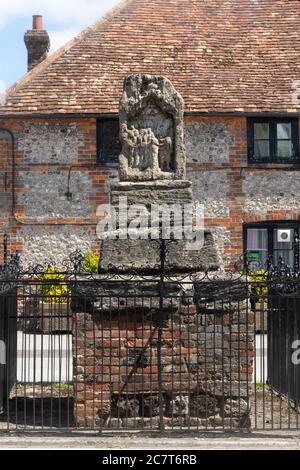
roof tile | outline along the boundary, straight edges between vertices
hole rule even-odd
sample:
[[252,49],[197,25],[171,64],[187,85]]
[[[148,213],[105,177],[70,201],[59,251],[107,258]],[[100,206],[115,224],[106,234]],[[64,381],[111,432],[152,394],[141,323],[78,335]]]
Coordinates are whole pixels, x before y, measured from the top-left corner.
[[0,114],[27,114],[78,113],[117,113],[124,75],[131,73],[164,74],[184,96],[187,112],[231,112],[235,111],[254,112],[300,112],[300,107],[293,103],[293,83],[300,78],[299,64],[300,50],[300,0],[125,0],[118,7],[38,66],[17,83],[8,91],[6,105],[0,109]]

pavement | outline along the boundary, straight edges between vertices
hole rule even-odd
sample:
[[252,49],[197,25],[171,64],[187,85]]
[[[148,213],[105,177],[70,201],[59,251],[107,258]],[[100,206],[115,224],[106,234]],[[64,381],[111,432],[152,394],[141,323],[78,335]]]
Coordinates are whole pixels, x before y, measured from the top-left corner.
[[86,449],[115,451],[122,450],[153,450],[157,451],[204,450],[300,450],[300,432],[289,432],[263,432],[241,433],[219,433],[213,432],[209,433],[185,434],[173,434],[161,436],[157,434],[131,433],[119,433],[95,436],[95,434],[68,435],[39,435],[29,434],[25,435],[15,434],[10,435],[0,434],[0,450],[9,449],[58,449],[62,450],[79,449]]

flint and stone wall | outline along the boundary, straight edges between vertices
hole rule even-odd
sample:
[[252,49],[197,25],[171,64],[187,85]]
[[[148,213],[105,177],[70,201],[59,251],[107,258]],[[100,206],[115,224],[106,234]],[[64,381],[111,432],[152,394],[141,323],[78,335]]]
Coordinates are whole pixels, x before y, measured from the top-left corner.
[[[2,164],[3,176],[0,180],[0,230],[7,231],[9,242],[8,250],[12,253],[18,248],[25,265],[40,263],[49,259],[59,266],[68,255],[78,249],[99,251],[99,245],[96,233],[96,210],[99,205],[108,203],[111,174],[115,175],[115,169],[96,165],[96,123],[94,119],[79,120],[57,119],[44,120],[35,119],[30,121],[0,121],[0,127],[10,129],[15,136],[16,162],[15,187],[15,210],[12,216],[12,151],[10,139],[6,133],[0,133],[0,160]],[[68,190],[71,194],[71,199],[67,197]]]
[[[96,165],[96,119],[62,119],[0,120],[0,126],[12,130],[16,139],[16,177],[15,184],[16,200],[15,215],[11,216],[12,192],[12,160],[11,145],[8,135],[0,132],[0,244],[4,230],[9,234],[9,248],[12,252],[16,249],[26,253],[26,259],[35,242],[34,252],[40,250],[44,253],[53,246],[53,232],[47,241],[40,224],[59,225],[63,234],[63,225],[89,227],[91,231],[93,249],[99,249],[96,234],[96,211],[99,204],[108,203],[110,187],[117,177],[116,166]],[[204,204],[206,228],[214,230],[224,267],[230,267],[243,252],[242,223],[270,220],[300,220],[300,212],[297,202],[300,197],[300,184],[299,167],[292,165],[247,164],[247,119],[242,117],[185,117],[185,143],[187,150],[187,178],[193,182],[194,199]],[[41,236],[28,239],[25,227],[33,227],[37,234],[41,231]],[[68,175],[71,166],[70,188],[72,200],[66,198]],[[58,235],[57,245],[63,235]]]
[[[199,299],[183,297],[175,301],[165,298],[166,307],[163,312],[162,355],[162,384],[164,419],[164,426],[231,427],[250,427],[250,417],[254,342],[253,331],[253,316],[245,296],[238,300],[225,301],[221,294],[222,300],[201,299],[202,293]],[[73,328],[75,419],[78,425],[91,427],[118,428],[155,427],[159,422],[159,401],[157,349],[158,335],[157,324],[159,314],[158,299],[152,299],[152,306],[146,297],[142,299],[143,309],[136,304],[132,311],[128,299],[114,298],[91,301],[90,295],[75,305]],[[209,290],[209,295],[213,297],[221,292],[220,286],[203,286]],[[202,291],[201,283],[197,288]],[[230,283],[226,286],[231,291]]]

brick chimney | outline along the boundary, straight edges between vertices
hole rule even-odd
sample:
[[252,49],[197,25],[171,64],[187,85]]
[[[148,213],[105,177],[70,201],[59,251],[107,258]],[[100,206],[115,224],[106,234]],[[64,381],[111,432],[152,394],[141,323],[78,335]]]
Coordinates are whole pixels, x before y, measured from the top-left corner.
[[50,39],[47,31],[43,29],[43,17],[39,15],[33,15],[33,23],[32,30],[28,30],[25,34],[24,39],[28,52],[28,72],[45,59],[46,59],[50,48]]

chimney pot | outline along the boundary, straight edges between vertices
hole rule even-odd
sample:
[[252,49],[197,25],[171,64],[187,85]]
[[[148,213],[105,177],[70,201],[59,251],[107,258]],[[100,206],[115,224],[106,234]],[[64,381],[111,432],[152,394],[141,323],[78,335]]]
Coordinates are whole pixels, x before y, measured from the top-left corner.
[[28,72],[44,60],[46,59],[50,48],[50,39],[48,33],[43,28],[43,17],[40,15],[34,15],[33,18],[32,30],[28,30],[25,34],[24,39],[28,52]]
[[43,30],[43,16],[39,15],[33,15],[33,25],[32,29],[35,30]]

